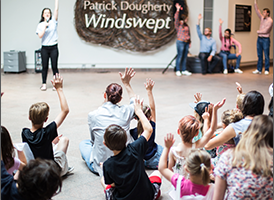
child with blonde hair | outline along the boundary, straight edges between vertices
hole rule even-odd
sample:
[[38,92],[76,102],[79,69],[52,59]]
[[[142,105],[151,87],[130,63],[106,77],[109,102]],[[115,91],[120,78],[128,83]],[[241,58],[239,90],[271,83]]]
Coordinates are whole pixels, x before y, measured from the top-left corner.
[[183,176],[179,174],[175,173],[167,167],[167,162],[168,154],[171,148],[175,141],[173,133],[168,133],[165,138],[165,147],[161,156],[159,164],[159,170],[166,179],[171,182],[174,187],[176,188],[176,192],[171,195],[173,199],[179,200],[180,199],[200,199],[198,200],[212,199],[213,196],[214,186],[209,184],[210,180],[211,158],[209,154],[204,150],[192,149],[186,159],[186,163],[184,167],[189,174],[189,180]]
[[[186,157],[188,156],[191,149],[198,148],[203,148],[210,139],[214,133],[216,129],[217,125],[217,110],[222,107],[225,102],[225,98],[222,101],[215,104],[213,108],[213,113],[210,127],[206,132],[201,139],[194,143],[192,141],[194,137],[198,134],[200,125],[199,126],[199,121],[193,116],[189,115],[182,118],[179,122],[178,134],[180,135],[182,141],[175,147],[171,148],[170,152],[169,153],[169,159],[168,168],[175,173],[185,176],[185,178],[188,178],[188,173],[185,171],[184,166],[186,161]],[[203,115],[204,119],[208,120],[209,116],[209,112],[208,114],[207,109],[206,107],[206,111]]]
[[[230,109],[232,110],[227,110],[223,112],[221,119],[222,119],[222,128],[225,129],[229,124],[234,123],[240,121],[243,117],[243,115],[240,110],[236,109]],[[222,154],[223,153],[229,149],[236,147],[233,139],[230,139],[230,140],[223,144],[218,147],[217,148],[216,154],[217,156],[211,160],[214,167],[216,167],[217,163],[219,159]],[[215,135],[221,134],[221,132],[220,132]]]

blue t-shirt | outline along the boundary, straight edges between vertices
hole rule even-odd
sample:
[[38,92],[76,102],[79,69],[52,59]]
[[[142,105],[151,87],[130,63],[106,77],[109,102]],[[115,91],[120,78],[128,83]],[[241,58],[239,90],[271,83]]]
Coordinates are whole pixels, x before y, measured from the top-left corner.
[[1,159],[1,199],[4,200],[23,200],[20,195],[19,196],[18,190],[16,186],[16,182],[14,181],[13,176],[8,173],[6,169],[3,161]]
[[234,130],[236,134],[236,135],[233,139],[235,143],[235,145],[237,145],[241,138],[241,133],[242,133],[247,130],[248,127],[252,121],[252,119],[245,119],[245,118],[235,123],[231,123],[231,125]]
[[[157,151],[157,144],[155,142],[155,129],[156,125],[155,122],[151,121],[150,122],[153,129],[153,131],[149,140],[148,141],[148,148],[146,152],[146,154],[144,158],[144,160],[148,160],[154,156]],[[136,140],[138,139],[138,133],[137,128],[133,128],[135,129],[131,129],[130,132],[131,136]]]

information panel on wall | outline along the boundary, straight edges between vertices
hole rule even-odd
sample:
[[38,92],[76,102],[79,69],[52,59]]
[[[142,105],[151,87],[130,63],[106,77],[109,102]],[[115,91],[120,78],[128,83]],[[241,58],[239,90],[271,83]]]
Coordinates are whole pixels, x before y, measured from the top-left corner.
[[[89,43],[107,46],[117,49],[121,49],[139,52],[144,52],[157,49],[167,44],[176,37],[176,32],[173,20],[173,9],[174,4],[173,0],[118,0],[114,1],[112,0],[77,0],[75,4],[74,17],[76,30],[80,38]],[[186,5],[186,0],[184,0]]]
[[243,32],[245,31],[250,32],[251,30],[251,8],[253,8],[249,5],[235,5],[235,31],[238,32]]

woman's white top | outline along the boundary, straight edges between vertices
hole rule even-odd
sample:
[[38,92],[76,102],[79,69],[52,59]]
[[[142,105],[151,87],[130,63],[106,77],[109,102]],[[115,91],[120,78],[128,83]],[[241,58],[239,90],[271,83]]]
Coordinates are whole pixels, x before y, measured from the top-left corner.
[[[58,38],[57,29],[58,21],[56,21],[54,15],[49,22],[49,23],[48,27],[47,27],[44,35],[41,42],[42,46],[52,46],[58,43]],[[36,34],[43,32],[43,31],[45,27],[45,23],[44,21],[39,23],[36,30]]]

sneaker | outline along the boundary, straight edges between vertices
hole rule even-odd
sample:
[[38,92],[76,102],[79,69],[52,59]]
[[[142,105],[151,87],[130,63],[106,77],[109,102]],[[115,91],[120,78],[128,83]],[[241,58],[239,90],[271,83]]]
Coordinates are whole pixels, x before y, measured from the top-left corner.
[[68,167],[68,169],[67,174],[71,173],[74,169],[74,167]]
[[186,70],[184,72],[183,70],[181,74],[184,75],[188,76],[192,75],[192,73]]
[[255,74],[261,74],[261,72],[256,69],[256,70],[251,73]]
[[269,73],[269,71],[265,71],[265,75],[268,75]]
[[182,75],[180,71],[176,71],[176,76],[180,77]]
[[47,88],[46,84],[42,84],[42,86],[40,88],[41,91],[46,91],[47,89]]
[[223,72],[223,74],[228,74],[228,70],[226,68]]
[[239,69],[235,69],[234,71],[235,73],[239,73],[242,74],[243,72],[243,71]]

